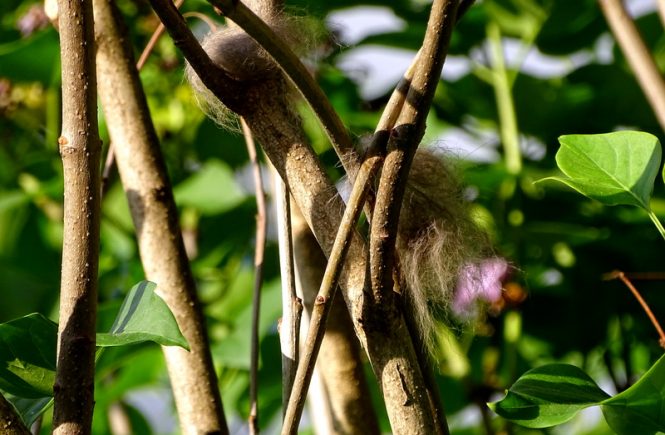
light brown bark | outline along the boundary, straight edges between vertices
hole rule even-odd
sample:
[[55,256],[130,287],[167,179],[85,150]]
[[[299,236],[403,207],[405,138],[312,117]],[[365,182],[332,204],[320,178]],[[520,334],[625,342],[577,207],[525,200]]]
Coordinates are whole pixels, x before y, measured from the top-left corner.
[[138,238],[141,258],[147,279],[157,283],[157,290],[169,306],[191,348],[190,353],[178,347],[163,347],[182,431],[187,434],[216,433],[224,434],[228,432],[209,347],[205,321],[196,293],[196,289],[185,251],[170,182],[135,66],[127,34],[122,28],[120,18],[112,0],[95,0],[95,11],[98,24],[98,72],[100,80],[100,95],[111,137],[114,144],[119,172],[128,199]]
[[58,1],[62,70],[62,91],[63,119],[59,148],[63,163],[64,183],[64,222],[61,288],[56,378],[54,388],[54,434],[90,434],[94,401],[94,367],[100,208],[100,161],[101,145],[98,133],[97,118],[92,0]]

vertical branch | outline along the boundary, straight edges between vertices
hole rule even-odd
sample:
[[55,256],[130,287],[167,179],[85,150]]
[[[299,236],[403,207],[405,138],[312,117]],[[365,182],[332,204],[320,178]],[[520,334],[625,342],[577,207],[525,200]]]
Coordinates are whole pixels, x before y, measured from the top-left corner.
[[[454,23],[456,22],[458,2],[453,0],[434,0],[423,45],[418,56],[417,71],[409,85],[406,100],[391,132],[387,156],[382,170],[370,232],[370,285],[374,308],[371,313],[377,324],[381,325],[381,319],[391,312],[394,282],[395,248],[400,211],[410,167],[417,148],[424,133],[426,117],[438,82],[446,55]],[[434,426],[428,430],[447,435],[448,429],[446,419],[436,391],[426,372],[428,366],[418,357],[421,369],[422,381],[413,378],[410,382],[422,382],[426,387],[427,403],[421,403],[423,409],[427,408],[431,413]],[[414,356],[419,354],[412,348]]]
[[165,164],[133,58],[133,54],[122,19],[113,0],[94,0],[98,47],[97,63],[101,86],[99,91],[111,138],[114,143],[120,177],[126,192],[137,235],[141,259],[147,279],[156,282],[159,293],[169,306],[191,348],[190,353],[178,347],[163,347],[182,431],[186,434],[212,433],[227,434],[228,430],[209,347],[205,321],[196,292],[196,288],[182,240],[177,211]]
[[256,148],[252,134],[244,119],[240,119],[250,161],[252,165],[255,187],[257,208],[256,223],[256,237],[254,262],[255,270],[255,279],[253,293],[251,344],[250,379],[250,407],[249,422],[250,434],[259,434],[258,395],[258,372],[259,350],[259,325],[261,294],[261,288],[263,280],[263,265],[266,241],[267,223],[267,217],[264,191],[260,165],[257,157]]
[[[599,0],[599,4],[612,32],[638,81],[661,127],[665,131],[665,83],[649,50],[642,39],[636,26],[627,12],[621,0]],[[661,13],[664,7],[661,0],[659,6]]]
[[665,25],[665,0],[658,0],[657,4],[658,8],[658,11],[660,18],[662,24]]
[[[115,156],[113,151],[114,145],[110,141],[102,173],[101,186],[101,196],[104,197],[110,186],[110,179],[113,169],[115,166]],[[142,52],[136,65],[138,72],[142,69],[160,37],[162,36],[165,30],[164,26],[161,22],[155,30],[146,46]],[[182,4],[184,0],[177,0],[175,3],[176,8],[179,8]]]
[[282,358],[282,403],[283,413],[285,413],[294,380],[299,358],[299,337],[303,306],[301,301],[296,292],[294,258],[293,235],[292,235],[290,194],[287,187],[271,165],[272,171],[277,213],[280,267],[280,271],[282,283],[282,316],[279,329]]
[[63,163],[64,181],[64,224],[57,367],[54,389],[54,434],[90,433],[94,400],[94,365],[100,214],[100,166],[101,144],[98,132],[97,116],[93,13],[91,0],[72,1],[60,0],[58,5],[62,67],[62,88],[63,122],[61,135],[58,140]]

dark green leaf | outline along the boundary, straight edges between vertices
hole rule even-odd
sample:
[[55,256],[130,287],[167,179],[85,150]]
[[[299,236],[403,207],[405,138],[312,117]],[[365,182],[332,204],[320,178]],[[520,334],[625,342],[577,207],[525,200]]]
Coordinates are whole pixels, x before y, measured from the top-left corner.
[[97,333],[97,346],[103,347],[116,346],[152,341],[165,346],[179,346],[189,350],[188,343],[182,335],[175,319],[165,302],[154,292],[156,284],[146,281],[142,281],[133,287],[125,299],[116,319],[109,333]]
[[51,396],[55,377],[57,325],[40,314],[32,314],[0,325],[0,389],[17,396],[28,398],[38,398]]
[[640,380],[623,392],[602,402],[602,410],[609,425],[618,435],[630,435],[639,433],[645,435],[654,434],[660,431],[665,433],[665,355],[659,359]]
[[607,205],[632,205],[648,210],[650,198],[661,159],[661,149],[659,141],[656,137],[648,133],[632,131],[620,131],[612,133],[595,135],[566,135],[559,138],[561,147],[556,156],[557,165],[567,177],[555,177],[545,178],[562,182],[588,197],[595,199]]
[[24,398],[12,396],[7,398],[14,406],[18,412],[26,426],[30,427],[37,419],[41,415],[53,405],[53,397],[31,398]]
[[529,370],[509,389],[505,398],[489,405],[495,412],[504,418],[524,426],[534,428],[540,428],[552,426],[566,422],[570,419],[579,411],[587,407],[599,404],[609,397],[589,376],[580,369],[574,366],[563,364],[552,364]]

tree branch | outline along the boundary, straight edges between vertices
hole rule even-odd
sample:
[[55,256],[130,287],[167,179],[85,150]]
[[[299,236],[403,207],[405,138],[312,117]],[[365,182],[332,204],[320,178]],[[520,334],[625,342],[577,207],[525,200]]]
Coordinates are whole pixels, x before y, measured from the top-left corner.
[[[380,381],[394,433],[399,434],[430,434],[437,433],[435,419],[429,405],[424,381],[408,330],[399,310],[395,305],[382,311],[387,315],[380,319],[370,316],[369,310],[374,308],[363,303],[366,265],[365,246],[360,236],[355,234],[350,243],[347,263],[342,273],[340,282],[355,330],[363,347],[367,352],[375,374]],[[299,119],[290,110],[291,105],[286,99],[285,84],[281,77],[271,78],[265,82],[255,83],[235,93],[245,102],[243,114],[256,139],[262,145],[267,156],[288,185],[295,200],[326,254],[330,253],[344,206],[316,155],[304,139]],[[205,72],[196,70],[202,64],[189,62],[207,87],[218,94],[220,89],[206,83],[208,77]],[[152,5],[160,16],[164,15],[163,0],[151,0]],[[181,24],[172,20],[165,23],[168,31],[173,34],[170,26]],[[189,56],[186,46],[181,44],[185,57]],[[224,101],[226,96],[219,94],[218,98]]]
[[94,372],[100,209],[100,170],[101,142],[98,136],[93,15],[91,0],[73,1],[59,0],[59,18],[61,49],[63,122],[61,135],[58,141],[63,162],[64,182],[64,226],[57,368],[54,389],[54,434],[90,433],[94,400]]
[[[395,258],[395,246],[399,221],[399,215],[406,186],[410,167],[417,148],[424,133],[426,117],[441,73],[456,16],[457,2],[448,0],[434,0],[424,42],[418,57],[417,72],[409,86],[404,105],[392,131],[388,147],[388,152],[381,174],[370,232],[370,277],[371,295],[377,308],[371,312],[376,316],[383,316],[381,307],[394,305],[393,297]],[[436,387],[432,382],[428,382],[427,367],[424,361],[419,361],[423,373],[432,416],[436,421],[435,426],[440,433],[448,433],[446,418],[441,405]],[[392,129],[391,123],[385,126]]]
[[195,284],[184,248],[177,212],[165,164],[133,59],[132,51],[120,16],[113,0],[95,0],[96,21],[98,25],[98,72],[100,79],[100,96],[106,117],[111,138],[116,145],[115,151],[121,180],[125,189],[137,234],[141,259],[147,279],[157,283],[159,293],[169,306],[191,348],[190,353],[178,347],[163,347],[179,418],[183,433],[214,433],[227,434],[228,430],[209,348],[205,320],[197,297]]
[[614,36],[636,77],[662,129],[665,130],[665,83],[649,50],[641,37],[637,28],[625,8],[621,0],[599,0],[599,4]]

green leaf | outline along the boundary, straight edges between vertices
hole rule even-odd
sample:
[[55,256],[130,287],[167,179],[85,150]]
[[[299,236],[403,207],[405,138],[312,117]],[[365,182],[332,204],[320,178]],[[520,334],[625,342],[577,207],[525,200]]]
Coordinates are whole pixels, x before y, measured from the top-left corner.
[[189,350],[188,343],[179,330],[176,320],[165,302],[154,292],[157,284],[147,281],[142,281],[133,287],[123,302],[117,317],[109,333],[97,333],[97,346],[102,347],[120,346],[148,341],[152,341],[165,346],[179,346]]
[[13,395],[28,398],[38,398],[51,396],[55,377],[57,325],[40,314],[31,314],[24,317],[16,319],[0,325],[0,389]]
[[636,383],[626,390],[619,394],[602,402],[602,410],[609,425],[618,435],[630,435],[639,433],[645,435],[654,434],[658,432],[665,432],[665,356],[662,356]]
[[174,194],[176,201],[180,206],[190,206],[198,209],[204,214],[218,214],[234,208],[243,201],[246,196],[234,180],[233,172],[225,163],[215,160],[210,160],[198,172],[175,187]]
[[657,174],[661,158],[661,149],[659,141],[656,137],[648,133],[632,131],[620,131],[606,134],[592,135],[566,135],[559,138],[561,146],[556,155],[557,164],[566,177],[553,177],[545,178],[562,182],[586,196],[597,200],[606,205],[633,205],[649,211],[649,203],[655,178]]
[[497,402],[489,404],[490,408],[504,418],[524,426],[532,428],[542,428],[564,423],[570,419],[579,411],[587,407],[597,405],[609,397],[585,372],[575,366],[563,364],[550,364],[528,371],[509,389],[505,398]]

